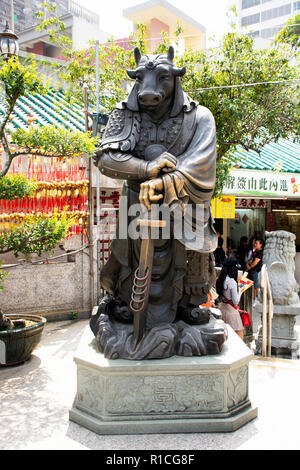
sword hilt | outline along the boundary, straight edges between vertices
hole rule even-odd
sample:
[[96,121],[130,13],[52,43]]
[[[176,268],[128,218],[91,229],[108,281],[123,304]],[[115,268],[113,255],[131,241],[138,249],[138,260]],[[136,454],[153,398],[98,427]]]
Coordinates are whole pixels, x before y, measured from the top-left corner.
[[[135,272],[132,290],[131,300],[130,303],[130,307],[133,312],[137,313],[143,310],[145,301],[147,294],[147,289],[149,274],[149,269],[148,267],[146,271],[146,275],[140,278],[138,275],[139,268],[137,268]],[[134,304],[138,304],[135,307]]]

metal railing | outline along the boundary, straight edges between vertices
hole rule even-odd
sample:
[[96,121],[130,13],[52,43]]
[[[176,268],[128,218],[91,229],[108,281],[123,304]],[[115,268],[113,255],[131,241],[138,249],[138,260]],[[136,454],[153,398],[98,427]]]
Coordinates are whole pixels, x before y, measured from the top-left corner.
[[262,357],[271,357],[272,330],[273,307],[273,303],[271,287],[268,274],[267,266],[265,264],[262,266],[261,273],[260,284],[262,291]]

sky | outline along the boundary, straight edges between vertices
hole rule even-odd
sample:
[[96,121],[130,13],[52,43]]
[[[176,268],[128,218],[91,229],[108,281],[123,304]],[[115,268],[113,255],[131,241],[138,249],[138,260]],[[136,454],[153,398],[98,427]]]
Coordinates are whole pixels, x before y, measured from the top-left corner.
[[[210,39],[211,36],[221,37],[224,32],[229,29],[229,21],[226,15],[228,8],[237,0],[166,0],[175,7],[181,10],[201,24],[206,27],[206,41],[208,46],[212,43]],[[132,30],[132,23],[122,16],[123,9],[143,3],[146,0],[111,0],[103,2],[98,0],[77,0],[81,5],[99,14],[100,20],[100,29],[112,34],[115,38],[127,37]]]

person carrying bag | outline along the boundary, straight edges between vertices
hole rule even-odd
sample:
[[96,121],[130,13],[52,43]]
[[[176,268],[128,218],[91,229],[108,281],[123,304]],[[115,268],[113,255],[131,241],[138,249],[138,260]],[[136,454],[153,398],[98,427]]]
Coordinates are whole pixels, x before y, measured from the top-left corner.
[[231,303],[228,299],[223,296],[225,301],[226,302],[230,304],[234,309],[238,310],[239,313],[244,327],[249,326],[251,326],[251,321],[249,312],[244,311],[239,308],[239,305],[236,306]]
[[242,340],[244,339],[244,325],[240,314],[239,303],[242,291],[238,286],[238,273],[237,260],[233,258],[226,258],[223,263],[222,268],[216,283],[216,288],[220,302],[219,307],[221,311],[224,322],[229,324]]

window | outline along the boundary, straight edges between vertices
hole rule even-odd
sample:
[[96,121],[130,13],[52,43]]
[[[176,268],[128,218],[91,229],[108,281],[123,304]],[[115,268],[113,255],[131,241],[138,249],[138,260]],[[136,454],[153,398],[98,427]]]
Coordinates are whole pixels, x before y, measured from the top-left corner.
[[259,23],[260,21],[260,13],[256,13],[258,14],[249,15],[244,17],[242,17],[242,20],[241,25],[244,26],[253,25],[251,24]]
[[294,11],[299,10],[300,10],[300,1],[296,2],[295,1],[293,7]]
[[258,30],[251,32],[247,34],[247,36],[255,38],[255,37],[259,37],[259,30]]
[[261,14],[261,21],[265,21],[282,16],[289,15],[291,12],[291,4],[287,4],[280,7],[275,8],[263,11]]
[[251,8],[252,7],[260,4],[260,0],[242,0],[242,9],[244,9]]
[[271,28],[262,29],[261,32],[261,37],[264,38],[272,38],[282,29],[284,25],[279,25],[281,26],[278,26]]

